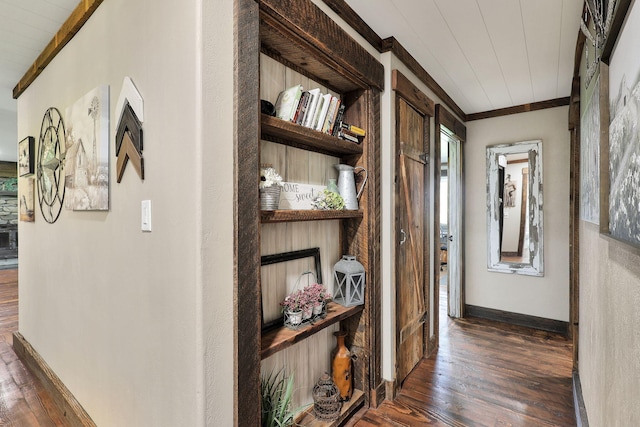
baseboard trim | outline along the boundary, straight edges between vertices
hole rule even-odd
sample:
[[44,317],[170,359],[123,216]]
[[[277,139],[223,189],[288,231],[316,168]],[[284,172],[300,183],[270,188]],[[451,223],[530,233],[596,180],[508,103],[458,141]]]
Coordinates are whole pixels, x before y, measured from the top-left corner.
[[76,399],[52,370],[44,360],[24,337],[18,332],[14,332],[13,337],[13,345],[14,351],[29,370],[39,379],[58,407],[70,427],[95,427],[96,425]]
[[573,389],[574,405],[577,424],[576,423],[577,427],[589,427],[589,424],[586,409],[585,403],[584,403],[581,385],[579,373],[578,371],[573,371]]
[[397,387],[396,380],[387,380],[385,381],[386,391],[386,396],[387,400],[394,401],[397,395]]
[[379,385],[375,388],[371,390],[370,399],[370,407],[376,408],[385,400],[386,396],[386,383],[383,379]]
[[465,305],[465,316],[482,318],[535,329],[558,333],[568,336],[569,328],[569,322],[567,322],[510,312],[471,305]]

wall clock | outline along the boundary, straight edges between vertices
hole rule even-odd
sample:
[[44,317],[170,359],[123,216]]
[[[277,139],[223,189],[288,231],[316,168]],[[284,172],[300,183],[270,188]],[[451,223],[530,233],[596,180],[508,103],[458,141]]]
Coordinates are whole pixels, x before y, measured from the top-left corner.
[[38,198],[41,212],[45,220],[49,223],[54,223],[58,218],[63,205],[65,190],[65,177],[63,172],[66,149],[66,137],[64,123],[59,111],[55,107],[51,107],[44,113],[39,139],[37,178],[38,188]]

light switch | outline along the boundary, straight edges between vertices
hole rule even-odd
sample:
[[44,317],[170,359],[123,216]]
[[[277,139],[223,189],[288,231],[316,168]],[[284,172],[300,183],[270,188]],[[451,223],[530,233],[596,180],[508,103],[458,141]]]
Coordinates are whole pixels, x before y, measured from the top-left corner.
[[146,231],[150,232],[152,230],[151,221],[151,200],[143,200],[141,203],[141,227],[142,231]]

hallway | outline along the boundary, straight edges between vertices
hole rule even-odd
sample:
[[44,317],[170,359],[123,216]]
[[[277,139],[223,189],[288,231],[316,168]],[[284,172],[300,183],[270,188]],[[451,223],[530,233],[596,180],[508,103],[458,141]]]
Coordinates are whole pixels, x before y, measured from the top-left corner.
[[454,321],[446,316],[446,283],[441,288],[440,325],[440,348],[430,359],[423,359],[407,378],[401,391],[394,402],[385,401],[379,408],[365,412],[361,419],[352,424],[356,427],[403,426],[451,426],[455,427],[498,426],[556,426],[567,427],[576,425],[572,391],[572,342],[559,335],[475,318],[467,318]]
[[14,269],[0,270],[0,426],[16,427],[65,426],[64,419],[51,399],[40,383],[23,364],[17,357],[12,346],[12,333],[18,329],[18,270]]
[[[571,343],[560,335],[473,318],[454,321],[446,317],[446,285],[441,287],[442,302],[440,311],[441,333],[439,351],[431,358],[422,360],[408,377],[401,392],[394,402],[385,401],[378,409],[366,411],[359,420],[348,424],[356,427],[405,426],[517,426],[575,426],[571,381]],[[40,384],[22,364],[11,348],[11,338],[18,325],[18,301],[17,270],[0,270],[0,395],[0,425],[20,427],[51,426],[65,426],[63,418]]]

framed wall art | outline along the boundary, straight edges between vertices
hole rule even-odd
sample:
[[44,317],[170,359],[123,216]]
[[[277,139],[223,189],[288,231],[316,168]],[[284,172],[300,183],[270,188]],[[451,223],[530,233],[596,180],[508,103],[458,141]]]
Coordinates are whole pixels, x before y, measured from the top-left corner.
[[19,220],[23,222],[34,222],[35,218],[34,211],[35,204],[34,191],[34,179],[30,177],[25,178],[21,178],[20,184],[19,205]]
[[584,112],[581,118],[580,137],[580,177],[581,181],[580,186],[580,219],[599,225],[600,205],[600,147],[599,143],[600,133],[600,79],[598,78]]
[[35,153],[35,137],[29,136],[21,140],[18,144],[18,176],[23,177],[30,176],[34,174],[34,165],[35,163],[34,159]]
[[640,38],[640,7],[635,1],[632,6],[630,0],[625,0],[618,4],[612,29],[603,51],[600,80],[602,100],[608,100],[607,105],[602,105],[601,123],[602,131],[600,140],[601,174],[601,198],[600,231],[614,239],[640,248],[640,161],[640,58],[637,54],[637,45]]
[[65,202],[65,206],[68,210],[81,211],[101,211],[109,209],[109,85],[100,85],[84,95],[66,110],[67,122],[67,154],[65,162],[65,181],[68,193]]

